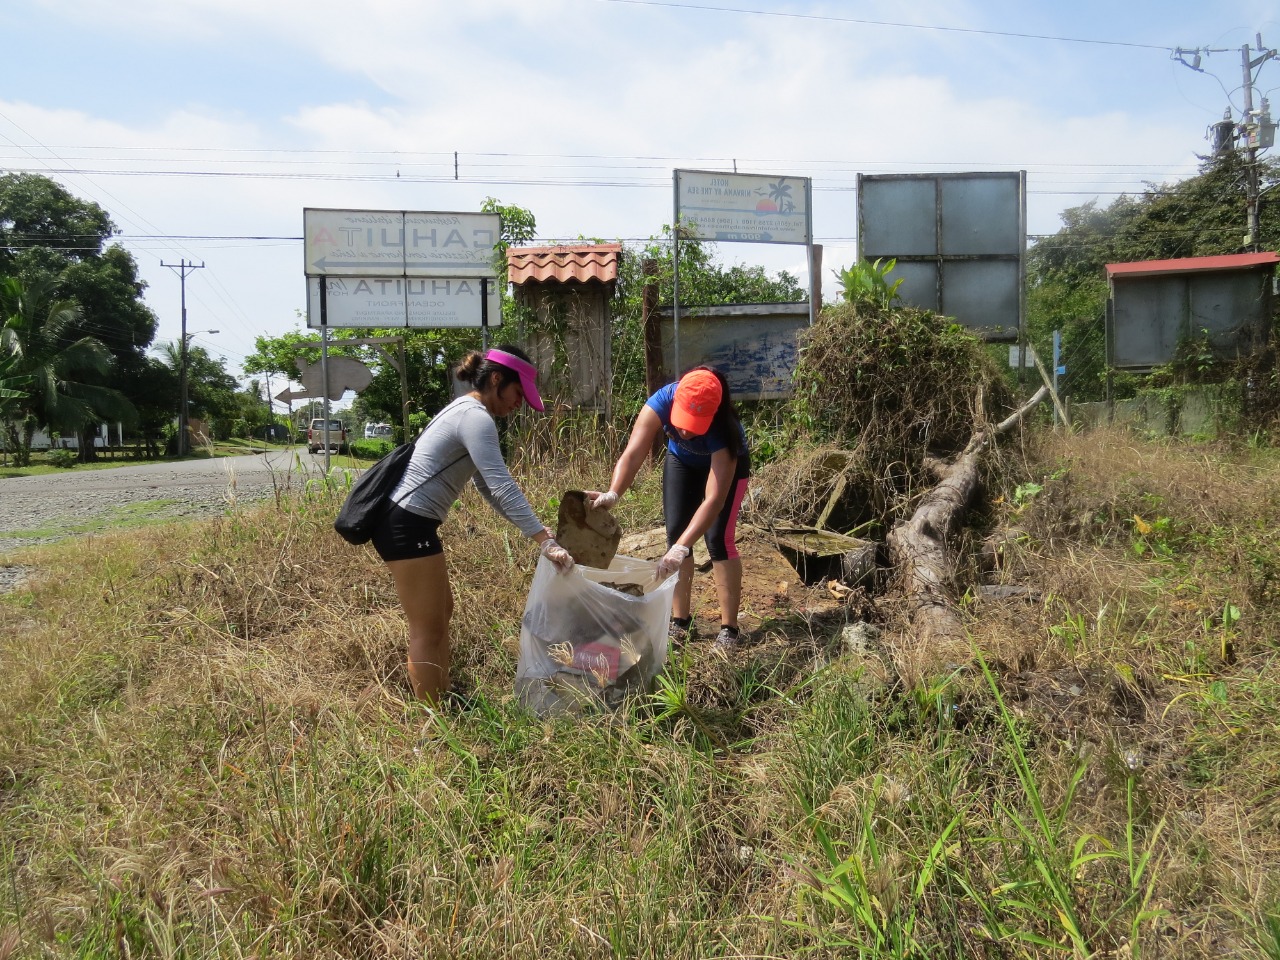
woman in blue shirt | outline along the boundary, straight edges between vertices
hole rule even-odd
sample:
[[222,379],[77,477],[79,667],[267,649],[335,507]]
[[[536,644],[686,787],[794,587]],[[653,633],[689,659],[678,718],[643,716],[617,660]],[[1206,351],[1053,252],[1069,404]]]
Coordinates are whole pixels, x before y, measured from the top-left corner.
[[736,524],[751,472],[745,433],[733,405],[728,383],[718,370],[699,366],[652,395],[636,419],[626,448],[614,468],[608,491],[587,493],[593,507],[610,509],[630,487],[659,434],[667,437],[667,451],[663,471],[663,502],[669,550],[658,564],[657,573],[660,580],[679,570],[679,579],[673,601],[671,636],[680,641],[691,634],[692,548],[698,537],[704,537],[713,565],[713,576],[720,608],[721,627],[715,643],[723,648],[738,643],[742,567],[736,544]]

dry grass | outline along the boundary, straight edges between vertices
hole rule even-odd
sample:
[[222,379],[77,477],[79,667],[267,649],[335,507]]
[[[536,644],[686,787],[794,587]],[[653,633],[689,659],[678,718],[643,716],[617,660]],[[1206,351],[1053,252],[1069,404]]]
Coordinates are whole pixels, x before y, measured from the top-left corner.
[[[981,521],[1020,531],[1004,544],[997,580],[1034,589],[1033,599],[965,600],[972,637],[992,669],[912,675],[897,663],[906,644],[888,604],[879,605],[886,632],[868,649],[844,650],[838,621],[779,615],[757,646],[725,661],[696,650],[674,660],[658,697],[614,718],[542,721],[523,715],[510,692],[519,620],[536,553],[470,494],[444,527],[459,605],[455,633],[459,679],[482,696],[476,710],[435,716],[405,699],[402,623],[387,574],[369,550],[345,547],[329,528],[340,494],[317,486],[303,496],[208,523],[81,540],[25,557],[42,576],[0,604],[0,954],[15,956],[599,957],[814,956],[1052,956],[1074,948],[1060,916],[1075,915],[1087,956],[1280,956],[1263,919],[1280,901],[1280,709],[1277,705],[1280,547],[1277,460],[1227,450],[1148,445],[1116,433],[1034,442],[1009,480],[989,479],[1003,499]],[[536,509],[549,520],[559,491],[603,483],[610,464],[591,452],[590,430],[563,425],[515,459]],[[632,529],[658,520],[657,476],[649,470],[619,508]],[[1138,876],[1118,853],[1129,845],[1150,858]]]

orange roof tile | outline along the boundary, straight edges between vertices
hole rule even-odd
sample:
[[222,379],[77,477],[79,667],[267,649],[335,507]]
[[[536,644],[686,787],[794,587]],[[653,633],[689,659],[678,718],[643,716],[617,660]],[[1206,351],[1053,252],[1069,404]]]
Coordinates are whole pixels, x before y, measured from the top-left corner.
[[584,283],[591,280],[607,283],[616,281],[622,250],[622,243],[511,248],[507,252],[510,282],[518,286],[528,282],[575,282]]
[[1280,261],[1280,255],[1272,252],[1194,257],[1166,260],[1113,263],[1105,265],[1107,276],[1112,277],[1119,275],[1144,276],[1210,270],[1236,270],[1259,266],[1273,265]]

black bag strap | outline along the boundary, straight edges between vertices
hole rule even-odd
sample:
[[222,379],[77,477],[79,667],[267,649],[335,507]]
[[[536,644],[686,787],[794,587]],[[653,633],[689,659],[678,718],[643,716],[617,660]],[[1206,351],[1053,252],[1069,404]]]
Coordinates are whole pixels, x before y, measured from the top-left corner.
[[[393,496],[388,498],[393,505],[401,506],[403,500],[412,496],[425,485],[467,457],[470,453],[465,452],[447,465],[436,471],[417,484],[409,491],[398,498]],[[408,466],[408,462],[406,462],[406,471]]]
[[[469,456],[469,452],[464,449],[463,453],[452,462],[431,474],[415,486],[412,490],[398,498],[393,496],[388,498],[394,506],[401,506],[403,500],[411,496],[432,480],[442,474],[462,460]],[[416,448],[416,444],[430,428],[430,423],[410,444]],[[410,452],[410,461],[413,456]],[[408,466],[406,461],[406,471]],[[436,420],[433,424],[440,421]]]

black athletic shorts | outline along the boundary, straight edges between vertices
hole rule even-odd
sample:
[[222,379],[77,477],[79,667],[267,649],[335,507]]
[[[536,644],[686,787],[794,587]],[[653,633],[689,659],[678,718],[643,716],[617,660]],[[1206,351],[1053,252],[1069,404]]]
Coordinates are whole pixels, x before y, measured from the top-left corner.
[[392,504],[374,532],[371,542],[379,555],[385,561],[405,560],[435,555],[444,552],[438,531],[441,521],[426,517]]
[[[711,471],[710,465],[698,467],[686,464],[668,450],[664,459],[663,482],[663,502],[668,546],[673,545],[687,527],[705,498],[706,485]],[[712,561],[718,562],[739,557],[736,542],[736,525],[743,499],[746,493],[750,471],[749,456],[739,456],[731,488],[727,493],[721,510],[703,537]]]

